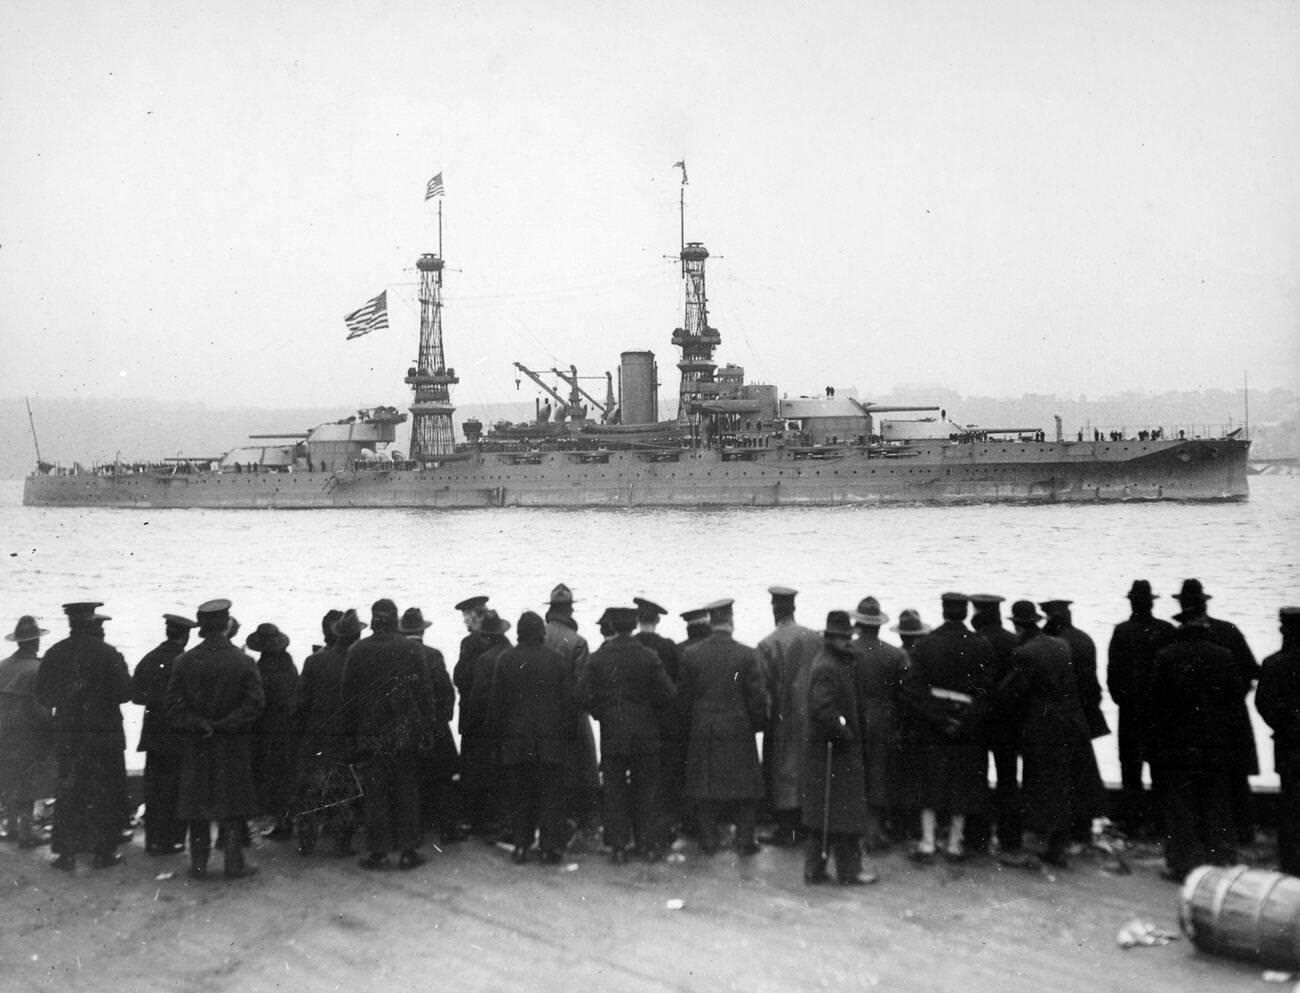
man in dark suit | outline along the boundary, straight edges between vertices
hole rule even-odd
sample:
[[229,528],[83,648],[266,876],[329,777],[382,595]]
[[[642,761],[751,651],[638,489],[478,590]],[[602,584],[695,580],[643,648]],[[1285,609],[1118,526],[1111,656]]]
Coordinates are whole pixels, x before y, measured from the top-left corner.
[[1300,607],[1282,607],[1279,616],[1283,641],[1281,649],[1263,661],[1255,701],[1256,710],[1273,731],[1274,745],[1274,766],[1280,778],[1278,825],[1278,852],[1281,872],[1300,876]]
[[183,739],[170,727],[166,712],[166,691],[175,660],[184,652],[196,623],[180,615],[164,614],[166,639],[141,659],[132,676],[132,702],[145,707],[137,751],[147,754],[143,780],[145,841],[146,853],[160,855],[184,850],[186,824],[176,817]]
[[[660,754],[659,808],[663,822],[658,829],[658,838],[661,844],[670,844],[684,816],[682,792],[684,775],[686,732],[680,711],[674,700],[656,709],[660,732]],[[657,632],[659,619],[667,614],[667,610],[655,602],[643,597],[633,597],[637,612],[637,627],[636,640],[656,653],[675,689],[680,677],[680,651],[677,644]]]
[[615,635],[591,655],[578,684],[578,703],[600,724],[605,836],[615,864],[625,864],[634,825],[637,848],[653,861],[661,857],[665,843],[661,831],[663,818],[658,809],[660,772],[660,733],[658,711],[671,701],[676,691],[658,655],[631,636],[637,624],[635,608],[615,607],[606,612]]

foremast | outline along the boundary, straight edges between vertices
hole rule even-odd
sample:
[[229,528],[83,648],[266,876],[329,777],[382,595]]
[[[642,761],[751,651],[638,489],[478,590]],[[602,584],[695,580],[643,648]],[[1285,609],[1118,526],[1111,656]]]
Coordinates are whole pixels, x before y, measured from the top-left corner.
[[679,392],[678,422],[685,423],[690,419],[692,403],[699,400],[702,394],[713,392],[709,387],[715,380],[716,364],[713,359],[714,350],[722,343],[720,333],[709,325],[705,273],[705,264],[709,254],[702,242],[686,242],[684,234],[684,191],[688,181],[684,161],[675,164],[682,170],[681,192],[679,203],[681,222],[681,243],[680,255],[685,301],[683,326],[673,330],[672,344],[680,348],[682,356],[677,364],[681,374]]
[[422,254],[415,265],[419,273],[420,337],[417,364],[408,373],[404,381],[413,388],[414,399],[410,409],[412,420],[410,447],[410,460],[417,462],[426,462],[454,452],[453,415],[455,408],[450,399],[450,386],[459,382],[454,370],[446,366],[442,332],[442,276],[444,261],[441,255],[441,200],[439,200],[439,252]]

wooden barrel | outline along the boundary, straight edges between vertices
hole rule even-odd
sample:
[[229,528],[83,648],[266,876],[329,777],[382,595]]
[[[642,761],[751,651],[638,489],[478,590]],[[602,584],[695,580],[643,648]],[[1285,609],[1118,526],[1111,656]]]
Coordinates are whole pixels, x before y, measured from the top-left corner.
[[1264,965],[1287,970],[1300,969],[1300,878],[1268,870],[1252,869],[1244,866],[1228,867],[1200,866],[1187,876],[1181,892],[1180,924],[1183,930],[1200,950],[1251,960]]

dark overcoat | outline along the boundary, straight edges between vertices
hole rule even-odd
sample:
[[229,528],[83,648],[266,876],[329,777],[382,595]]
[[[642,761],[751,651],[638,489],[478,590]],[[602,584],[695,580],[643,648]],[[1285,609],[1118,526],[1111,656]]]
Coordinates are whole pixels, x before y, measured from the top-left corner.
[[442,654],[438,649],[418,641],[428,672],[433,693],[434,723],[434,736],[433,751],[429,761],[432,777],[436,780],[446,780],[452,778],[459,769],[459,756],[455,740],[450,725],[455,713],[456,693]]
[[35,800],[40,768],[50,748],[51,734],[51,716],[49,711],[38,703],[35,696],[35,680],[40,661],[34,651],[20,649],[0,664],[0,796],[8,796],[15,800]]
[[494,724],[490,710],[493,695],[492,684],[500,655],[511,647],[510,640],[504,634],[485,636],[482,651],[457,666],[457,687],[460,691],[461,765],[462,781],[469,790],[487,790],[495,780],[499,753],[499,741],[493,730]]
[[1095,644],[1091,637],[1069,623],[1051,618],[1044,626],[1044,633],[1064,640],[1069,645],[1081,705],[1088,723],[1090,736],[1096,738],[1110,734],[1110,729],[1101,708],[1102,691],[1097,672],[1097,656]]
[[1272,729],[1276,756],[1275,768],[1280,770],[1284,764],[1289,768],[1295,768],[1300,760],[1300,648],[1288,646],[1263,660],[1255,698],[1255,706],[1262,719]]
[[[565,763],[565,790],[570,793],[593,791],[599,787],[599,773],[594,733],[588,712],[578,706],[574,711],[569,742],[569,754]],[[546,619],[545,645],[565,658],[569,667],[574,687],[579,683],[589,658],[589,648],[586,639],[577,632],[576,624],[571,617],[558,615],[548,612]]]
[[678,689],[691,722],[684,793],[691,798],[704,801],[761,800],[764,790],[756,737],[766,722],[767,700],[754,649],[734,640],[729,632],[717,631],[684,651],[681,684]]
[[1134,614],[1127,620],[1115,625],[1108,647],[1106,676],[1108,692],[1119,710],[1119,736],[1123,744],[1145,737],[1146,709],[1157,652],[1172,640],[1175,629],[1169,622],[1146,614]]
[[1016,635],[1002,626],[1000,620],[991,616],[987,619],[978,613],[972,620],[971,625],[975,633],[987,640],[993,651],[993,661],[989,699],[983,723],[984,738],[989,749],[1016,744],[1022,716],[1011,701],[1007,700],[998,690],[1012,671],[1012,654],[1018,643]]
[[333,644],[320,649],[308,657],[303,665],[294,717],[294,725],[298,740],[297,764],[298,788],[296,809],[301,812],[327,809],[339,817],[350,817],[353,809],[346,804],[329,805],[355,793],[355,778],[347,766],[352,754],[353,741],[342,693],[342,686],[347,646]]
[[1068,645],[1063,640],[1037,632],[1013,651],[1013,668],[1002,685],[1003,695],[1023,713],[1018,745],[1023,761],[1021,799],[1029,829],[1044,836],[1069,829],[1076,819],[1093,815],[1101,811],[1104,793],[1078,691]]
[[256,663],[262,682],[265,701],[264,709],[252,729],[252,751],[254,780],[262,813],[278,816],[289,808],[294,795],[297,778],[296,769],[298,746],[293,725],[299,687],[299,674],[290,654],[284,651],[263,651]]
[[210,636],[175,660],[167,691],[167,713],[174,728],[184,736],[178,810],[179,819],[206,821],[252,816],[257,810],[257,798],[252,779],[251,758],[251,728],[265,705],[261,681],[254,661],[222,635]]
[[590,656],[578,686],[578,702],[601,726],[601,755],[643,755],[659,753],[661,745],[658,712],[669,704],[677,692],[658,655],[630,635],[616,635]]
[[897,803],[901,786],[899,726],[898,711],[903,679],[908,663],[907,655],[899,648],[877,639],[858,639],[853,642],[858,658],[855,673],[857,697],[862,717],[861,743],[865,762],[867,799],[870,804],[883,807]]
[[128,820],[128,798],[124,756],[125,738],[120,704],[130,699],[130,674],[123,656],[99,635],[78,631],[49,648],[38,669],[35,689],[38,702],[53,710],[59,781],[52,850],[60,854],[103,849],[115,844]]
[[1245,752],[1254,753],[1253,736],[1245,738],[1250,726],[1241,671],[1229,650],[1214,641],[1211,632],[1199,626],[1186,626],[1176,630],[1173,641],[1158,653],[1147,707],[1150,717],[1147,754],[1153,768],[1186,773],[1240,773]]
[[177,641],[165,640],[145,655],[137,665],[132,675],[131,688],[131,702],[145,707],[137,751],[165,755],[179,755],[182,748],[182,739],[171,726],[166,712],[166,691],[175,660],[185,651],[184,646]]
[[830,833],[861,834],[866,830],[868,818],[863,740],[862,711],[857,692],[858,669],[861,661],[857,651],[850,647],[841,654],[824,645],[810,666],[808,682],[805,764],[802,776],[802,820],[806,827],[821,832],[826,815],[828,752],[829,744],[829,812],[828,829]]
[[770,713],[763,739],[763,759],[768,801],[773,810],[792,810],[801,806],[801,787],[808,737],[808,682],[812,661],[822,651],[822,639],[815,631],[791,621],[781,623],[755,647],[769,702]]
[[500,743],[500,763],[505,766],[539,763],[559,766],[566,760],[575,706],[573,680],[569,664],[557,653],[539,644],[520,644],[501,653],[498,660],[496,678],[488,711],[494,724],[490,730]]
[[947,621],[914,643],[902,688],[908,731],[907,765],[917,807],[957,813],[976,813],[982,811],[987,795],[987,752],[981,728],[993,671],[993,651],[988,642],[958,621]]
[[[1243,686],[1243,695],[1249,692],[1252,684],[1259,676],[1260,667],[1244,636],[1238,628],[1230,622],[1207,616],[1211,638],[1216,643],[1229,650],[1237,667]],[[1258,755],[1249,718],[1248,710],[1234,708],[1233,712],[1240,725],[1234,731],[1241,744],[1239,754],[1240,766],[1236,771],[1241,774],[1254,775],[1259,773]]]

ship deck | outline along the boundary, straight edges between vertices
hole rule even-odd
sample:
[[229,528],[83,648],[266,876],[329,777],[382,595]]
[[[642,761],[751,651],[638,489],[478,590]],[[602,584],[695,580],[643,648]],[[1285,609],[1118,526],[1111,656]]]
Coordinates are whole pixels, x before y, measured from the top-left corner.
[[416,871],[366,873],[351,860],[298,856],[290,843],[261,842],[250,857],[262,870],[252,880],[195,882],[186,877],[184,856],[146,857],[137,840],[120,868],[97,871],[81,866],[72,877],[46,867],[47,852],[0,847],[6,925],[0,933],[0,962],[5,988],[35,991],[314,991],[459,990],[602,991],[731,990],[995,990],[1013,993],[1130,991],[1195,993],[1256,987],[1260,967],[1198,953],[1185,938],[1165,946],[1121,950],[1115,934],[1134,915],[1176,932],[1179,888],[1158,878],[1159,857],[1133,858],[1131,875],[1112,875],[1101,855],[1085,856],[1055,875],[1001,866],[989,858],[918,868],[897,852],[876,858],[881,883],[864,889],[802,884],[800,851],[768,848],[750,860],[726,852],[708,859],[687,846],[680,861],[614,867],[598,853],[576,854],[562,867],[514,866],[502,850],[474,841],[450,846]]

